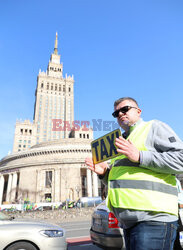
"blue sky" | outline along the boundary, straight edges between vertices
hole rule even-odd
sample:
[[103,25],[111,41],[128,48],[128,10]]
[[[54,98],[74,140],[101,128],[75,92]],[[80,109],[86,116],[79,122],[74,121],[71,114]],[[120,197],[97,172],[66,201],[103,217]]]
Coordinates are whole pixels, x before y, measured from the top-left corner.
[[[136,98],[142,111],[143,120],[158,119],[169,124],[183,140],[183,117],[182,113],[183,101],[182,95],[183,89],[183,0],[155,0],[131,0],[127,1],[121,0],[51,0],[28,1],[20,0],[0,1],[1,14],[0,19],[0,80],[1,93],[0,104],[0,159],[12,150],[15,123],[17,119],[28,119],[32,120],[35,97],[36,82],[39,69],[46,71],[49,59],[54,47],[55,33],[58,32],[59,45],[59,51],[64,68],[64,72],[74,76],[75,82],[75,120],[84,120],[101,119],[105,121],[114,121],[111,115],[113,108],[113,102],[120,97],[129,96]],[[95,138],[104,135],[106,131],[96,131]]]

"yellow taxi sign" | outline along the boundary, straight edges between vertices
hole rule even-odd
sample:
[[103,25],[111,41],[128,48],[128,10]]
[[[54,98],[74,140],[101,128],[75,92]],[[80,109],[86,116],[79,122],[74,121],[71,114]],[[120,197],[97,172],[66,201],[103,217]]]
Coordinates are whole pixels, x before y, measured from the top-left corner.
[[115,144],[115,139],[122,135],[120,129],[117,129],[113,131],[91,142],[92,154],[92,156],[94,164],[102,162],[120,155],[121,154],[117,152],[117,148]]

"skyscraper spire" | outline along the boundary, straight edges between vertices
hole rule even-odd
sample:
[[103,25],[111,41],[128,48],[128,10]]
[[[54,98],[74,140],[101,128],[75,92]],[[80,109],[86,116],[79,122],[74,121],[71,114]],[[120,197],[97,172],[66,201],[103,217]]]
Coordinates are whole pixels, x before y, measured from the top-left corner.
[[56,37],[55,41],[54,54],[56,54],[57,56],[58,52],[58,35],[56,31]]

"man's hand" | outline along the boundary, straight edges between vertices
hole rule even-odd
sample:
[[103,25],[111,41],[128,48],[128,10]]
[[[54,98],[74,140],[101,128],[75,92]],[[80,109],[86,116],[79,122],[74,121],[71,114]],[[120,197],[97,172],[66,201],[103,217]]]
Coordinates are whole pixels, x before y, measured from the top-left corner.
[[108,166],[109,165],[105,162],[100,163],[95,165],[93,162],[92,158],[89,158],[89,157],[85,159],[85,162],[88,167],[92,172],[93,170],[96,174],[100,175],[104,175],[107,170]]
[[127,140],[120,136],[119,138],[116,138],[115,145],[116,145],[118,149],[116,150],[120,153],[123,154],[128,157],[129,160],[133,162],[139,162],[140,160],[140,153],[139,151],[133,144],[130,140]]

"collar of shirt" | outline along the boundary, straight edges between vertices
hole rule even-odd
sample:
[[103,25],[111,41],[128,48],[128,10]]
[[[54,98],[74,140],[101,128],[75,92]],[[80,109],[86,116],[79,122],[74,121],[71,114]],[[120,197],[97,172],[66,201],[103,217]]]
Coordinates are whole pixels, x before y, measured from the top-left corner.
[[128,132],[124,132],[123,135],[124,138],[126,139],[129,135],[136,127],[137,126],[143,121],[141,117],[137,122],[130,126]]

